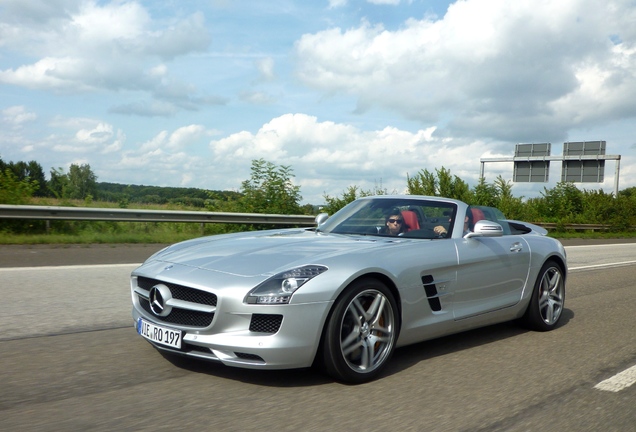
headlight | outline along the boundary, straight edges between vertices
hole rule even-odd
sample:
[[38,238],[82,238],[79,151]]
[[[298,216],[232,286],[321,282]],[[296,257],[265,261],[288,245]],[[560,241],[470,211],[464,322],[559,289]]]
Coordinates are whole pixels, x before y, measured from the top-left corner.
[[245,302],[251,304],[288,304],[293,293],[305,283],[311,279],[327,270],[327,267],[318,265],[308,265],[285,271],[273,276],[257,286],[245,297]]

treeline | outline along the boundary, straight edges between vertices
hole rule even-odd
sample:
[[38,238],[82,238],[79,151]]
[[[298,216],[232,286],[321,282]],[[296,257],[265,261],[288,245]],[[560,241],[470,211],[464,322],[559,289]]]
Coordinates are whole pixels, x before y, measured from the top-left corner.
[[239,193],[230,191],[214,191],[196,188],[168,187],[133,185],[104,182],[97,182],[97,177],[88,164],[72,164],[66,173],[62,168],[52,168],[48,181],[41,165],[35,161],[4,162],[0,157],[0,203],[7,204],[23,204],[31,197],[45,197],[54,198],[62,201],[69,200],[83,200],[87,202],[98,201],[118,203],[120,207],[127,207],[131,204],[171,204],[192,207],[203,208],[212,201],[219,199],[224,200],[237,198]]
[[[403,191],[388,191],[380,186],[370,190],[364,190],[355,185],[350,186],[339,196],[323,195],[324,202],[321,206],[301,205],[302,198],[300,187],[293,183],[293,169],[289,166],[279,166],[262,159],[252,160],[251,177],[242,182],[237,192],[219,191],[191,188],[178,188],[99,183],[89,165],[71,165],[68,172],[52,168],[50,179],[46,180],[41,166],[36,162],[5,163],[0,158],[0,204],[27,204],[35,197],[46,196],[58,198],[64,205],[64,200],[79,199],[88,203],[94,200],[113,202],[124,208],[134,204],[176,204],[181,206],[196,207],[209,211],[251,213],[288,214],[316,214],[319,210],[332,214],[356,198],[364,196],[403,193]],[[636,225],[636,188],[632,187],[619,191],[618,196],[598,190],[581,190],[572,183],[559,183],[553,188],[544,188],[539,197],[527,198],[512,195],[512,183],[499,177],[491,184],[482,179],[473,187],[443,167],[432,172],[426,169],[406,177],[406,194],[436,196],[458,199],[473,205],[485,205],[499,208],[508,218],[533,222],[549,222],[564,226],[568,224],[604,224],[614,231],[626,232]],[[224,231],[259,228],[254,226],[218,227]],[[9,226],[0,222],[0,232]]]
[[234,199],[241,195],[237,192],[229,191],[214,191],[196,188],[168,187],[117,184],[119,183],[98,182],[96,185],[96,194],[97,200],[102,201],[119,203],[122,207],[127,206],[131,203],[150,204],[172,204],[190,207],[204,208],[211,203],[210,200],[219,199]]

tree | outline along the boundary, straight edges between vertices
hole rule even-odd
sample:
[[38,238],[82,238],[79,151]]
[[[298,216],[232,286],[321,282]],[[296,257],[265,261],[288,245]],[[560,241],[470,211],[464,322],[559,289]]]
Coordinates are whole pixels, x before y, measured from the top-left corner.
[[347,190],[342,193],[340,198],[336,197],[332,197],[326,194],[322,195],[325,200],[327,204],[322,207],[321,211],[332,215],[345,206],[356,199],[360,196],[364,196],[358,194],[359,188],[356,186],[350,186]]
[[70,198],[77,199],[86,199],[90,196],[95,196],[96,192],[96,176],[92,171],[89,164],[76,165],[71,163],[68,174],[69,180]]
[[97,177],[92,171],[89,164],[78,165],[71,163],[68,174],[61,168],[51,170],[51,178],[49,182],[49,190],[59,199],[90,199],[96,195],[97,191],[96,181]]
[[485,206],[496,207],[497,201],[497,190],[495,186],[486,182],[484,177],[480,177],[478,184],[474,187],[473,192],[474,201],[470,204]]
[[436,196],[438,189],[438,181],[434,174],[425,169],[417,173],[415,177],[410,177],[407,173],[407,185],[408,193],[412,195],[417,195]]
[[539,199],[541,216],[546,218],[547,221],[554,220],[565,223],[570,222],[576,222],[577,218],[583,211],[583,194],[572,182],[559,182],[554,188],[550,189],[545,188],[541,194],[543,198]]
[[300,194],[300,187],[292,184],[293,170],[288,166],[278,166],[261,158],[252,162],[250,179],[244,181],[240,191],[242,195],[239,200],[242,211],[250,213],[283,214],[299,214],[301,210],[299,202],[303,198]]
[[27,163],[26,170],[26,174],[29,179],[33,181],[37,182],[37,189],[34,194],[36,196],[48,196],[48,191],[47,184],[43,168],[38,162],[32,160]]
[[48,188],[51,193],[58,199],[68,199],[68,195],[69,183],[68,175],[64,172],[63,168],[60,167],[56,169],[54,168],[51,169],[50,174],[51,177],[48,183]]
[[19,181],[25,180],[36,181],[36,188],[32,195],[39,196],[46,196],[48,191],[44,172],[40,164],[35,161],[30,161],[27,163],[22,161],[5,163],[0,157],[0,171],[4,172],[7,168],[11,170]]
[[10,168],[6,168],[2,171],[0,171],[0,203],[5,204],[19,205],[28,203],[37,188],[37,182],[29,179],[30,178],[20,179]]
[[522,197],[514,197],[512,193],[512,186],[510,182],[505,180],[500,176],[498,176],[493,185],[495,192],[496,200],[493,206],[496,207],[504,213],[509,219],[522,219],[524,215]]
[[323,197],[327,204],[322,207],[321,211],[332,215],[345,206],[360,197],[380,195],[389,195],[387,189],[382,186],[382,182],[378,183],[376,182],[373,189],[367,190],[363,190],[356,186],[349,186],[349,188],[341,194],[341,198],[328,196],[330,195],[324,194]]
[[435,175],[426,169],[420,171],[416,176],[412,178],[407,175],[407,183],[408,193],[414,195],[419,195],[438,196],[456,199],[468,202],[472,201],[472,194],[467,183],[455,175],[451,175],[450,170],[443,167],[440,169],[436,169]]

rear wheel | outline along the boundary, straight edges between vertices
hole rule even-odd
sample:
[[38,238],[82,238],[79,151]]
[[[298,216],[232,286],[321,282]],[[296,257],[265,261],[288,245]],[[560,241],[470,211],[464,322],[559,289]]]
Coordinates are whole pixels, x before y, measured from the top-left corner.
[[552,330],[557,324],[563,312],[565,297],[565,282],[562,269],[555,261],[549,261],[544,264],[539,273],[528,308],[522,320],[523,324],[534,330],[545,331]]
[[339,380],[354,383],[360,383],[374,379],[384,368],[392,355],[399,330],[397,304],[390,290],[381,282],[375,279],[367,278],[355,282],[345,291],[337,301],[326,325],[322,350],[323,366],[330,375]]

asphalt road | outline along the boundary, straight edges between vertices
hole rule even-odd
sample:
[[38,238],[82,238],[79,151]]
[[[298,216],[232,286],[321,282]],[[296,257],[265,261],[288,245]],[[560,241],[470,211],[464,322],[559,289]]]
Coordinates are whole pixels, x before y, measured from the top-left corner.
[[534,431],[633,431],[636,420],[636,384],[614,392],[594,387],[626,370],[628,382],[636,362],[636,245],[610,246],[600,245],[567,248],[572,270],[567,285],[566,309],[561,327],[550,333],[529,332],[508,323],[398,349],[383,378],[357,387],[337,383],[309,369],[286,371],[253,371],[163,357],[136,334],[131,321],[128,276],[133,267],[162,246],[18,247],[0,246],[0,390],[0,431],[132,430],[295,430]]

